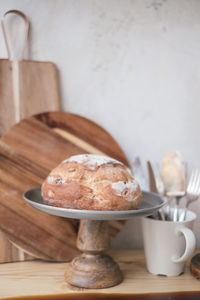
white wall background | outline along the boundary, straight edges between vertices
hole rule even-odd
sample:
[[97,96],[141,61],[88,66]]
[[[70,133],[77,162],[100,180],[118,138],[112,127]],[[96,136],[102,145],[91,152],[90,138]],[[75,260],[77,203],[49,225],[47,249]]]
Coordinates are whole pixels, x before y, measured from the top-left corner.
[[[200,113],[200,0],[44,0],[0,0],[0,15],[10,9],[20,9],[27,15],[31,22],[31,31],[28,58],[36,60],[47,60],[55,62],[60,72],[61,95],[62,109],[86,116],[104,126],[117,140],[123,148],[130,161],[134,155],[139,155],[144,163],[148,159],[160,162],[166,151],[179,149],[190,166],[200,166],[200,139],[199,135]],[[112,245],[118,247],[138,247],[142,245],[138,220],[129,222]],[[16,17],[14,42],[19,41],[21,25]],[[0,36],[0,57],[7,56],[1,31]],[[197,237],[200,241],[200,220],[194,226]],[[190,207],[200,215],[200,202]]]

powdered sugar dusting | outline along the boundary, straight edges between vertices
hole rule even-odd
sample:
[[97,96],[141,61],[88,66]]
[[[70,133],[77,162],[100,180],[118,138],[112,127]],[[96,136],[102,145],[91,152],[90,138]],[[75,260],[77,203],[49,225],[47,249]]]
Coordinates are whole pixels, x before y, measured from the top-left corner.
[[49,184],[53,184],[55,182],[62,183],[62,184],[67,182],[63,179],[54,177],[55,176],[48,176],[47,181]]
[[112,158],[100,155],[88,154],[80,154],[82,155],[78,155],[72,156],[69,158],[63,161],[62,163],[70,162],[74,162],[81,163],[88,167],[89,167],[90,170],[95,170],[97,166],[98,167],[105,164],[110,163],[116,163],[122,165],[123,165],[122,163]]
[[116,195],[122,196],[122,194],[126,189],[128,190],[128,194],[130,194],[137,190],[138,186],[138,184],[135,180],[133,181],[125,181],[127,182],[121,181],[115,182],[111,184],[112,189],[116,191]]
[[51,176],[48,176],[47,181],[50,185],[51,184],[54,182],[55,182],[55,177]]

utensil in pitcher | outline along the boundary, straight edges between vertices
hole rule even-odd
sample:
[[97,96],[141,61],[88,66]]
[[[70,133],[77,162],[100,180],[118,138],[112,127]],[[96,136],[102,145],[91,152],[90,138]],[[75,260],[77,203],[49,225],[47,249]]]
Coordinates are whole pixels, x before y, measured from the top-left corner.
[[[149,178],[149,187],[150,191],[151,191],[158,194],[163,195],[164,188],[163,185],[162,181],[160,177],[158,169],[149,161],[147,161],[147,166]],[[163,209],[162,208],[158,210],[153,216],[155,219],[164,220],[165,220],[165,217]]]
[[192,202],[197,201],[200,195],[200,170],[198,169],[196,169],[192,171],[189,182],[187,187],[186,198],[186,205],[183,211],[180,216],[179,221],[184,221],[186,217],[187,211],[189,206]]
[[167,191],[166,196],[170,198],[175,198],[175,204],[173,217],[173,221],[175,222],[179,221],[179,205],[180,201],[185,195],[185,191],[176,191],[178,192],[174,191],[176,192],[168,192]]
[[165,195],[170,198],[175,198],[175,207],[173,217],[173,221],[178,221],[179,217],[179,205],[180,201],[185,195],[185,174],[186,174],[185,170],[186,170],[184,162],[183,162],[181,154],[179,152],[175,151],[176,152],[168,152],[163,161],[161,174],[165,189]]

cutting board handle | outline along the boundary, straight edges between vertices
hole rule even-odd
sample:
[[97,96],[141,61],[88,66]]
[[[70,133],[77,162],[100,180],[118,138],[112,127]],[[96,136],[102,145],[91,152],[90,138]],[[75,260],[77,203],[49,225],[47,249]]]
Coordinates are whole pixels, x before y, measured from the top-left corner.
[[30,23],[26,15],[22,12],[18,10],[8,10],[3,16],[1,21],[2,29],[6,46],[7,51],[8,55],[8,59],[11,60],[11,53],[8,41],[8,36],[6,32],[5,21],[5,17],[9,14],[15,14],[23,18],[24,19],[26,28],[25,29],[25,36],[23,49],[22,54],[22,60],[24,59],[25,53],[26,48],[28,40],[28,35],[29,31]]

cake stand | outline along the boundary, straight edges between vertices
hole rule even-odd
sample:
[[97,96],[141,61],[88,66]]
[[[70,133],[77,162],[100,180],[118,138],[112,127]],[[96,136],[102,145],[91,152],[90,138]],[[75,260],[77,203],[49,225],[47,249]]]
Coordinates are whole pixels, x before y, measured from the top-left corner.
[[119,220],[130,219],[134,217],[151,215],[165,204],[165,201],[159,195],[149,192],[143,192],[143,200],[140,206],[136,210],[118,211],[98,211],[86,210],[70,209],[55,207],[44,204],[41,194],[41,188],[35,188],[24,192],[24,198],[30,205],[39,210],[46,213],[66,218],[81,219],[77,240],[77,246],[79,250],[83,252],[81,256],[75,257],[68,266],[65,273],[65,280],[70,284],[77,287],[86,288],[105,288],[117,285],[123,280],[123,277],[120,269],[117,263],[108,255],[103,253],[109,246],[110,239],[109,232],[108,220]]

